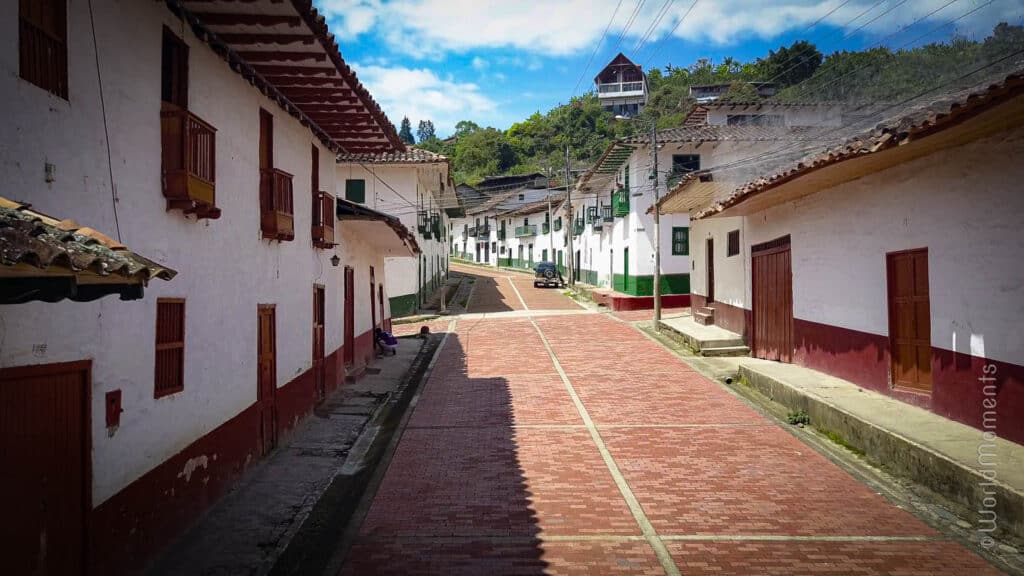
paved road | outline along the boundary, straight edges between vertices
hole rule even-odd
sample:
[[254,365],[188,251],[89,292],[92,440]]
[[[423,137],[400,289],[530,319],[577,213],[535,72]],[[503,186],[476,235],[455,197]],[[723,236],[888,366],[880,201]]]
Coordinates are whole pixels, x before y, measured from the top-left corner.
[[[989,564],[877,494],[626,323],[605,314],[544,315],[529,317],[460,317],[445,342],[343,568],[341,574],[714,574],[719,575],[794,574],[998,574]],[[538,290],[517,277],[489,272],[470,303],[470,313],[577,305],[553,290]]]

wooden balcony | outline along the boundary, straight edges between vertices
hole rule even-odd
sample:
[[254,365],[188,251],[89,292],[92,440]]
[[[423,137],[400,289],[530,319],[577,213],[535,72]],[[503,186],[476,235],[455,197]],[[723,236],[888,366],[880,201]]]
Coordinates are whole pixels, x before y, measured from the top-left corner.
[[189,111],[170,107],[161,111],[162,167],[163,192],[167,202],[167,210],[181,209],[187,214],[194,214],[199,218],[219,219],[221,212],[215,205],[215,141],[216,129]]
[[536,236],[537,234],[537,225],[525,225],[523,226],[519,226],[515,228],[515,236],[518,238]]
[[628,215],[630,211],[629,190],[625,188],[621,188],[613,193],[612,202],[613,215],[616,217],[623,217]]
[[279,169],[261,169],[260,188],[261,228],[264,238],[285,241],[294,240],[294,217],[292,175]]
[[336,220],[335,209],[335,200],[333,196],[322,190],[313,194],[312,242],[315,247],[327,249],[336,246],[334,224]]

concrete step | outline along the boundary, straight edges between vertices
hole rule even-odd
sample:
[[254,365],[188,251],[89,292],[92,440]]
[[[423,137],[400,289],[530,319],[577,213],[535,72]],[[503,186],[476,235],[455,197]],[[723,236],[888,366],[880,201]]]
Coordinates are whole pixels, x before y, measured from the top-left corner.
[[707,326],[714,324],[714,316],[713,311],[709,313],[704,312],[699,309],[692,312],[693,319],[696,323]]
[[749,355],[750,351],[749,347],[742,345],[732,345],[728,346],[701,347],[700,352],[701,356],[713,356],[717,357],[728,356],[745,356]]

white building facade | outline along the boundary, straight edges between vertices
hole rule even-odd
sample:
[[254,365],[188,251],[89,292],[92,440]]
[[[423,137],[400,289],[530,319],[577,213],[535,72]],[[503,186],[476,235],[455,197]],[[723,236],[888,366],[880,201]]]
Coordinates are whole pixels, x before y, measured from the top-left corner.
[[[269,2],[95,2],[6,3],[3,11],[0,93],[8,108],[0,126],[0,164],[6,177],[0,195],[101,230],[178,271],[174,281],[151,283],[143,299],[127,302],[108,297],[92,302],[27,303],[3,307],[0,328],[0,386],[34,386],[58,376],[72,378],[81,395],[82,428],[72,431],[83,448],[64,463],[78,475],[50,479],[50,489],[77,495],[54,525],[40,527],[54,536],[49,551],[40,550],[36,531],[13,561],[16,573],[47,556],[67,562],[68,571],[113,574],[138,570],[310,412],[317,400],[374,360],[372,331],[389,317],[385,258],[416,254],[416,239],[382,213],[360,212],[330,196],[339,186],[333,158],[342,148],[385,151],[402,148],[393,127],[347,68],[314,9]],[[242,32],[281,33],[303,33],[317,40],[302,50],[326,67],[334,92],[273,75],[278,65],[295,65],[295,55],[281,62],[277,43],[251,45]],[[367,132],[356,139],[317,114],[331,107],[339,95]],[[32,413],[55,422],[68,421],[45,400],[27,392],[10,410]],[[28,34],[47,35],[52,61],[38,55]],[[31,484],[32,468],[9,462]],[[205,21],[194,14],[212,9],[221,15]],[[228,45],[218,38],[230,34],[245,45]],[[10,522],[44,522],[36,514]],[[42,13],[24,7],[47,4]]]

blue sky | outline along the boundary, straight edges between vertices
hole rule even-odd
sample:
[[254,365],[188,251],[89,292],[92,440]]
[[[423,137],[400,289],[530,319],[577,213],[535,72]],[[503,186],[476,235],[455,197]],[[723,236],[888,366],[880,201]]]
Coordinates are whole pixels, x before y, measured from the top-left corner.
[[1021,25],[1024,14],[1024,0],[696,0],[473,0],[314,0],[335,34],[345,58],[397,126],[403,116],[409,116],[414,128],[420,119],[432,119],[441,137],[449,134],[459,119],[502,128],[567,101],[582,76],[576,95],[591,89],[593,77],[619,50],[646,69],[672,64],[685,67],[701,56],[718,61],[727,56],[746,62],[802,37],[816,43],[822,52],[885,45],[896,49],[926,34],[917,44],[948,40],[953,33],[981,39],[1001,20]]

